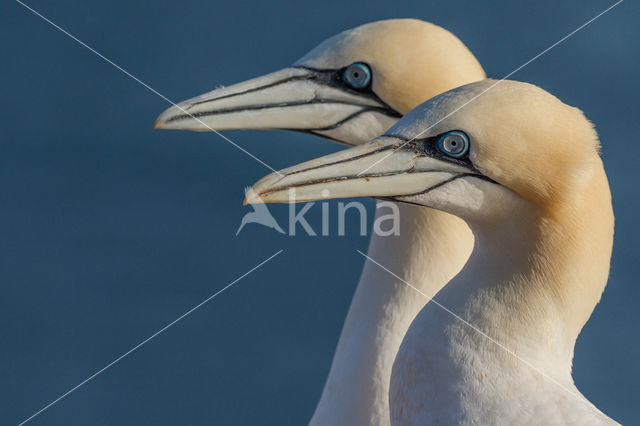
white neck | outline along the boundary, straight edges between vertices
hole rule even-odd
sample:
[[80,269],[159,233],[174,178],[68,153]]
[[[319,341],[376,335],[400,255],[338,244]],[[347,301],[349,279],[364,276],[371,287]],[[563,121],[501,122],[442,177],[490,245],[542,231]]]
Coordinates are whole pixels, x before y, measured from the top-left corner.
[[[578,287],[600,292],[607,275],[589,274],[587,261],[601,266],[608,263],[607,248],[603,247],[602,254],[595,260],[591,253],[583,258],[575,257],[565,264],[568,243],[556,232],[563,227],[541,217],[524,203],[522,209],[491,223],[472,224],[476,245],[464,270],[434,297],[418,315],[406,334],[394,364],[391,381],[390,398],[392,425],[449,424],[599,424],[613,422],[602,414],[579,393],[571,378],[571,364],[575,340],[582,325],[574,309],[580,296],[571,292]],[[588,244],[591,237],[576,235],[572,245]],[[591,218],[594,224],[601,218]]]
[[[363,272],[345,322],[322,396],[311,421],[313,426],[336,425],[389,425],[389,386],[393,361],[403,338],[412,321],[428,300],[370,261],[366,261]],[[400,235],[385,237],[372,235],[368,253],[370,257],[400,276],[420,284],[418,289],[429,295],[435,294],[454,276],[458,273],[468,258],[473,246],[473,237],[467,225],[459,218],[436,210],[399,203],[400,213]],[[388,214],[387,210],[376,214]]]

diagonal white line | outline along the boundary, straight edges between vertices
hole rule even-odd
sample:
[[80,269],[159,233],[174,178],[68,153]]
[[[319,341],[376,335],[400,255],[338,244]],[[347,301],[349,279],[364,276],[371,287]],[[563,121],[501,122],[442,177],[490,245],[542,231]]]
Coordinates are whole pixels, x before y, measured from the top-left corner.
[[188,112],[180,106],[129,72],[82,41],[40,13],[24,3],[20,0],[14,0],[18,3],[57,29],[99,57],[113,66],[117,69],[143,86],[172,105],[181,110],[184,114],[188,115],[235,147],[240,150],[272,171],[281,176],[281,174],[262,160],[219,132],[209,126],[197,117]]
[[493,88],[519,71],[569,38],[624,1],[625,0],[619,0],[607,8],[594,17],[589,20],[542,51],[512,71],[494,83],[477,95],[473,97],[462,105],[446,115],[416,135],[393,150],[388,154],[359,172],[358,176],[362,175],[365,172],[381,162],[411,142],[416,139],[441,122],[454,114]]
[[176,319],[136,345],[126,352],[115,359],[104,367],[97,371],[75,386],[24,420],[17,425],[20,426],[25,424],[88,382],[144,345],[154,338],[168,329],[187,316],[226,290],[284,251],[281,249],[227,285],[198,304],[187,311]]
[[567,392],[578,400],[591,407],[595,412],[609,419],[594,406],[578,394],[541,370],[531,363],[519,356],[512,350],[503,344],[491,337],[481,330],[458,315],[440,303],[433,297],[426,294],[402,278],[397,275],[387,268],[359,250],[355,250],[361,255],[423,296],[429,300],[429,302],[434,304],[442,309],[481,335],[486,338],[505,351],[562,389]]

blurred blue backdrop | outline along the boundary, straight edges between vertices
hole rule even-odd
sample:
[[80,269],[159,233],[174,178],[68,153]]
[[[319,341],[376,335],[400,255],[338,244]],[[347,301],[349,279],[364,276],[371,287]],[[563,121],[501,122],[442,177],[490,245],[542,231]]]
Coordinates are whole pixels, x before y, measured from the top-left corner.
[[[22,420],[281,248],[281,255],[33,420],[32,424],[141,424],[300,425],[309,420],[319,396],[364,259],[353,249],[367,250],[367,237],[359,237],[355,219],[346,237],[288,237],[253,224],[234,236],[246,208],[242,208],[243,189],[269,170],[214,134],[150,130],[154,119],[168,104],[13,1],[0,5],[1,52],[0,243],[0,424],[13,424]],[[366,22],[393,17],[413,17],[431,21],[453,31],[476,54],[490,76],[500,78],[610,5],[611,1],[503,1],[490,3],[453,1],[293,1],[57,1],[32,0],[27,3],[171,99],[175,101],[287,66],[326,37]],[[638,262],[640,236],[638,186],[640,151],[638,128],[639,3],[628,0],[512,77],[540,85],[568,103],[580,107],[596,123],[613,192],[617,229],[610,281],[602,300],[577,342],[573,373],[580,389],[607,414],[626,424],[639,424]],[[250,131],[226,134],[277,169],[341,148],[306,134]],[[308,216],[311,225],[320,228],[320,208],[316,204]],[[272,213],[285,224],[287,206],[274,206]],[[374,202],[368,201],[370,223]]]

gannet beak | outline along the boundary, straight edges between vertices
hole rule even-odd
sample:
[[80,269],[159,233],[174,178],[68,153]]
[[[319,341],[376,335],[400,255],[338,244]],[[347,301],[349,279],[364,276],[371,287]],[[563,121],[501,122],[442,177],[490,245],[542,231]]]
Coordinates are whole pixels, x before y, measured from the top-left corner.
[[[335,127],[365,112],[370,111],[389,116],[389,126],[401,116],[370,93],[362,93],[342,87],[335,77],[340,74],[333,70],[314,70],[301,67],[290,67],[282,70],[224,88],[220,88],[170,107],[160,115],[154,124],[154,128],[171,129],[183,129],[200,131],[242,129],[283,129],[321,132]],[[375,129],[381,133],[386,129]]]
[[423,152],[419,141],[409,142],[390,136],[382,136],[368,143],[311,160],[266,176],[257,182],[247,193],[244,204],[301,202],[335,198],[372,197],[399,199],[425,193],[434,188],[463,176],[474,175],[481,176],[478,172],[463,165],[432,157]]

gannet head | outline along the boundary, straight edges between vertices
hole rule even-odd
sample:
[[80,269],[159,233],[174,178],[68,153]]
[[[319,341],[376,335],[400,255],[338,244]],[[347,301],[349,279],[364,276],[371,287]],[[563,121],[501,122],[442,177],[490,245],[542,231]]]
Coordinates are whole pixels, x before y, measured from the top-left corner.
[[399,19],[369,23],[341,33],[322,43],[288,68],[231,86],[214,90],[169,108],[158,117],[153,128],[198,130],[263,129],[285,129],[309,132],[349,145],[360,144],[380,135],[405,113],[425,100],[452,88],[485,78],[484,71],[474,56],[459,39],[445,29],[423,21],[412,19]]
[[292,195],[298,201],[364,196],[387,198],[440,209],[459,216],[468,221],[495,220],[499,208],[506,215],[512,203],[527,202],[542,210],[550,212],[587,190],[586,184],[597,167],[601,165],[597,135],[580,110],[566,105],[546,91],[530,84],[512,81],[497,81],[488,79],[458,88],[437,96],[414,109],[383,135],[365,144],[303,163],[267,176],[255,184],[252,190],[261,197],[255,202],[289,202]]

